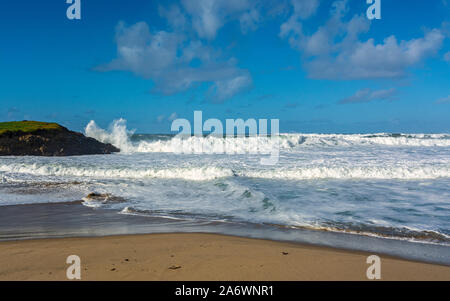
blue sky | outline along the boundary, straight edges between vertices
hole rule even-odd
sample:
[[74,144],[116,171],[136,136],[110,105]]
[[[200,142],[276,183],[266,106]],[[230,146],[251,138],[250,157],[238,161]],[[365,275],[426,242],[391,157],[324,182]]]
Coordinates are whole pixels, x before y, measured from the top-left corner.
[[81,20],[69,20],[66,16],[67,5],[64,0],[39,1],[24,0],[20,1],[3,1],[0,5],[1,46],[0,51],[0,120],[36,120],[55,121],[80,132],[91,119],[104,128],[114,119],[125,118],[129,127],[141,132],[169,133],[171,120],[176,117],[192,119],[194,110],[202,110],[204,118],[279,118],[281,132],[338,132],[343,133],[374,132],[450,132],[450,0],[412,1],[381,0],[381,20],[368,20],[366,16],[367,5],[365,0],[332,1],[320,0],[213,0],[205,1],[81,0]]

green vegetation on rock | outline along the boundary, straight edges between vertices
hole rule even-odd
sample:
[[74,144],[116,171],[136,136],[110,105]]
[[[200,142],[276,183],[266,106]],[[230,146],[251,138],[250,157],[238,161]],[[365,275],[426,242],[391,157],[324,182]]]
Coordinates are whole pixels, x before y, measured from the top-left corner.
[[20,131],[24,133],[32,133],[39,130],[63,130],[63,127],[56,123],[52,123],[33,121],[15,121],[11,122],[0,122],[0,135],[7,132],[18,132]]
[[0,156],[74,156],[81,155],[110,154],[121,150],[110,144],[101,142],[91,137],[87,137],[80,133],[72,131],[56,123],[29,121],[4,122],[0,122]]

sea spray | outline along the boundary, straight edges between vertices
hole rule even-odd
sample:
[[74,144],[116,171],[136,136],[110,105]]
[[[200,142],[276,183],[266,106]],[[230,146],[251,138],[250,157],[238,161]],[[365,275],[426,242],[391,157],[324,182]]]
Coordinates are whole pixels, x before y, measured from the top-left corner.
[[135,147],[131,143],[129,137],[134,134],[135,130],[128,130],[126,126],[126,120],[121,118],[113,121],[113,122],[109,127],[109,132],[97,126],[94,120],[90,121],[85,128],[85,135],[96,139],[104,143],[109,143],[119,148],[122,152],[129,153],[135,151]]
[[448,244],[450,232],[450,190],[450,134],[444,134],[315,134],[292,133],[279,135],[280,159],[276,166],[259,165],[259,155],[250,153],[230,155],[215,152],[224,142],[246,151],[270,146],[271,140],[256,136],[246,137],[192,136],[184,138],[183,142],[195,146],[199,144],[210,153],[176,154],[181,138],[170,135],[134,134],[126,128],[125,119],[115,121],[108,129],[101,129],[92,121],[86,128],[87,134],[105,142],[111,142],[122,149],[122,154],[55,158],[37,157],[0,157],[0,206],[80,200],[91,192],[113,195],[124,199],[124,203],[96,202],[97,206],[120,212],[181,219],[235,223],[262,223],[288,228],[303,228],[342,232]]
[[99,127],[94,121],[90,121],[85,129],[86,136],[94,138],[105,143],[110,143],[119,148],[125,153],[157,153],[161,152],[168,153],[179,153],[181,148],[187,149],[196,154],[219,154],[224,153],[226,149],[233,149],[235,154],[268,154],[276,147],[285,150],[294,150],[298,148],[329,147],[366,147],[375,146],[406,147],[450,147],[450,135],[446,134],[388,134],[384,133],[368,134],[281,134],[276,138],[259,136],[241,137],[195,136],[186,137],[172,136],[168,139],[161,139],[149,141],[143,140],[132,143],[130,138],[136,130],[128,130],[126,126],[126,120],[121,118],[113,122],[107,131]]

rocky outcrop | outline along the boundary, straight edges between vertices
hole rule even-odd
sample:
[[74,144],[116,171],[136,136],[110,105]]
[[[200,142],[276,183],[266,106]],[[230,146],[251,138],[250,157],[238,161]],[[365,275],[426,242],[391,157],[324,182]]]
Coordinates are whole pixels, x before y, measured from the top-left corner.
[[92,192],[82,199],[83,201],[93,203],[91,202],[96,202],[104,204],[109,203],[121,203],[126,202],[126,199],[107,193],[100,193]]
[[70,156],[81,155],[104,154],[109,154],[120,151],[119,149],[110,144],[105,144],[100,142],[93,138],[87,137],[80,133],[71,131],[61,126],[57,129],[39,129],[31,132],[13,131],[7,131],[0,134],[0,156],[10,156],[8,155],[21,156],[29,155],[36,156]]

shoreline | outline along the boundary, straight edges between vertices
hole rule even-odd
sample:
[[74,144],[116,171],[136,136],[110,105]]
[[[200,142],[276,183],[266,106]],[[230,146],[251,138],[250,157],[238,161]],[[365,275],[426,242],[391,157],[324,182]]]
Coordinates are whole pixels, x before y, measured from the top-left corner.
[[445,245],[411,242],[411,241],[318,230],[284,228],[261,224],[231,223],[212,221],[173,219],[138,215],[120,214],[117,210],[98,208],[93,208],[82,205],[80,200],[70,202],[44,203],[18,205],[0,206],[0,241],[10,241],[44,239],[61,238],[98,238],[110,236],[167,233],[198,233],[224,235],[246,238],[250,238],[331,248],[353,252],[361,252],[386,255],[395,258],[412,261],[450,266],[450,246]]
[[72,202],[44,203],[21,205],[0,206],[0,241],[10,241],[61,238],[98,238],[110,236],[147,234],[156,233],[198,233],[224,235],[246,238],[260,239],[284,243],[291,243],[330,248],[354,252],[360,252],[376,254],[411,261],[450,266],[450,246],[434,244],[422,243],[352,234],[303,229],[293,229],[260,224],[230,223],[211,221],[187,220],[124,214],[120,214],[116,210],[86,207],[82,205],[80,200]]
[[[70,265],[65,263],[68,255],[78,255],[81,260],[81,280],[223,280],[367,280],[366,271],[369,266],[366,262],[367,257],[375,253],[353,251],[296,243],[205,233],[154,233],[152,234],[136,234],[96,237],[62,238],[50,238],[0,242],[0,280],[66,280],[66,270]],[[379,254],[381,261],[381,280],[450,280],[450,266],[416,262]]]

